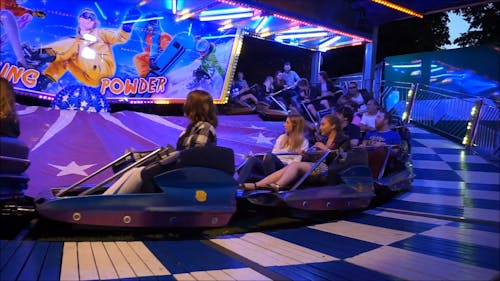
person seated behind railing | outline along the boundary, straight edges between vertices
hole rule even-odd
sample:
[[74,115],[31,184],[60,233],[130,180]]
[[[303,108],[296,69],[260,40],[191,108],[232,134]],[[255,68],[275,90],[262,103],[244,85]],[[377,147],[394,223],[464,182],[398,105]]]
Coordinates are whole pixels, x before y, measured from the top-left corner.
[[15,97],[12,85],[4,78],[0,77],[0,136],[5,137],[10,137],[15,138],[19,137],[20,133],[20,129],[19,120],[17,113],[15,109]]
[[[240,184],[240,188],[247,190],[253,190],[262,188],[277,191],[286,189],[291,184],[313,167],[314,162],[293,162],[283,168],[273,173],[261,180],[255,183],[248,183]],[[345,151],[350,149],[350,142],[348,137],[342,133],[340,121],[338,117],[332,114],[330,114],[323,117],[320,124],[320,133],[327,139],[323,142],[315,142],[314,147],[320,152],[325,152],[328,150],[334,150],[341,149]],[[330,156],[326,161],[320,164],[311,174],[310,180],[317,184],[321,184],[326,183],[327,174],[328,170],[328,166],[332,160]]]
[[320,71],[319,74],[319,89],[321,93],[321,97],[322,97],[326,98],[320,101],[320,102],[322,106],[326,109],[333,107],[337,104],[338,99],[343,95],[343,90],[335,86],[333,82],[330,80],[326,71]]
[[[303,111],[308,110],[311,116],[317,116],[317,108],[321,107],[320,101],[310,102],[315,99],[320,95],[316,88],[310,86],[309,81],[305,78],[301,78],[297,83],[298,90],[298,94],[292,97],[292,102],[293,106],[296,111],[307,115],[307,113]],[[310,120],[314,122],[316,120]]]
[[361,119],[359,126],[360,127],[362,132],[376,131],[375,124],[375,120],[377,116],[379,110],[379,106],[378,102],[374,99],[371,99],[367,101],[366,106],[367,110],[362,114]]
[[370,168],[376,172],[372,172],[374,177],[378,177],[379,171],[382,168],[385,156],[385,151],[379,149],[385,146],[393,146],[387,151],[390,153],[389,161],[386,165],[386,170],[396,169],[400,169],[402,163],[398,159],[400,150],[398,146],[401,144],[401,138],[398,132],[392,130],[391,121],[392,123],[392,115],[388,112],[381,110],[377,115],[375,122],[376,131],[370,131],[366,133],[362,145],[368,147],[369,156],[371,152],[370,161]]
[[230,103],[237,104],[246,107],[250,108],[254,108],[257,104],[258,100],[256,96],[250,92],[251,88],[248,84],[244,77],[243,72],[238,72],[237,77],[234,81],[230,96]]
[[401,138],[399,134],[391,129],[392,116],[388,111],[380,110],[376,116],[375,122],[375,126],[376,130],[367,132],[365,136],[363,141],[362,146],[368,146],[379,147],[385,145],[399,145],[401,142]]
[[[190,122],[186,129],[182,132],[177,141],[176,150],[179,151],[192,148],[213,145],[217,145],[216,128],[218,124],[218,120],[212,98],[209,93],[202,90],[194,90],[189,93],[183,108],[184,115],[189,118]],[[176,167],[176,162],[163,165],[160,161],[144,167],[136,167],[127,172],[102,194],[116,194],[146,192],[152,192],[156,189],[153,183],[153,177]]]
[[359,126],[361,120],[361,116],[358,112],[359,105],[354,102],[353,102],[346,97],[345,95],[340,97],[337,103],[337,110],[343,107],[347,107],[351,109],[353,112],[353,118],[351,122],[353,124],[357,126]]
[[[276,171],[293,162],[301,161],[303,152],[308,149],[309,143],[304,134],[304,125],[305,121],[303,117],[296,113],[290,113],[284,123],[285,133],[279,136],[271,152],[266,154],[263,159],[254,156],[247,159],[243,167],[239,170],[238,183],[245,183],[252,175],[256,174],[266,176]],[[276,155],[273,153],[295,153],[298,155]]]
[[359,126],[352,124],[353,117],[354,115],[354,111],[349,107],[345,106],[340,108],[336,111],[336,113],[337,117],[341,120],[341,124],[342,130],[350,139],[351,146],[357,146],[360,144],[361,138],[361,132]]
[[283,89],[287,87],[286,82],[283,78],[283,75],[281,71],[279,70],[278,69],[275,73],[275,75],[273,81],[273,87],[275,91],[278,91]]
[[269,75],[270,76],[266,76],[265,80],[260,84],[257,90],[258,92],[257,98],[260,102],[265,103],[269,106],[273,104],[272,100],[269,96],[275,92],[276,92],[274,84],[274,79],[273,77]]
[[358,105],[358,112],[362,113],[367,110],[366,109],[366,102],[363,96],[361,91],[359,90],[358,85],[356,82],[353,81],[349,83],[348,90],[346,97],[350,100],[354,102]]

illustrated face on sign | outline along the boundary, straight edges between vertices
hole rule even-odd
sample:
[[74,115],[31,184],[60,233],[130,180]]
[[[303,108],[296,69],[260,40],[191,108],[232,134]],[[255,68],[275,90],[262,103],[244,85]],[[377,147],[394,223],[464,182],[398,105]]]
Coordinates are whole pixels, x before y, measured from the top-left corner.
[[95,14],[92,10],[88,9],[84,9],[80,14],[78,18],[78,22],[80,30],[83,31],[90,31],[96,27],[97,22],[97,18]]

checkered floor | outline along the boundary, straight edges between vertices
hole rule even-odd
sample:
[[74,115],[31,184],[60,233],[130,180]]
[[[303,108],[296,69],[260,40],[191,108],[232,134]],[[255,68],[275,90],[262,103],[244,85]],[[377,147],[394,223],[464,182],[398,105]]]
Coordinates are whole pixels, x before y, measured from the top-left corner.
[[500,175],[497,167],[477,155],[446,139],[417,128],[411,128],[413,135],[412,143],[414,171],[416,175],[411,191],[402,194],[382,206],[361,213],[343,220],[291,229],[223,236],[205,240],[109,242],[67,242],[1,241],[0,280],[119,280],[354,280],[493,280],[499,278],[500,217],[499,210],[499,193]]

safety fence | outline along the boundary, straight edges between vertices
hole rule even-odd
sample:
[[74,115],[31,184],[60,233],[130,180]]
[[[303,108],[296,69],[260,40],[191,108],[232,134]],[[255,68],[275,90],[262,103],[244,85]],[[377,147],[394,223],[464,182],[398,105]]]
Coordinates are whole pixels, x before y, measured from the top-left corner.
[[428,86],[403,82],[388,83],[379,98],[382,106],[408,121],[408,116],[410,122],[419,125],[437,132],[463,144],[467,147],[475,150],[496,160],[500,159],[500,123],[499,118],[500,112],[498,104],[493,100],[441,89],[429,88]]

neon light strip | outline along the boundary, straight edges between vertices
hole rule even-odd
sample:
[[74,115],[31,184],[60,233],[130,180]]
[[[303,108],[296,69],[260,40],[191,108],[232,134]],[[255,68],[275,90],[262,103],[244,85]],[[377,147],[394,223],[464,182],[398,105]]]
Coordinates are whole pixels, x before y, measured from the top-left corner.
[[[330,28],[329,28],[322,26],[317,26],[318,28],[322,28],[330,32],[332,32],[336,34],[348,37],[353,38],[353,40],[358,40],[364,42],[371,42],[372,40],[345,32]],[[309,26],[313,23],[303,21],[293,18],[276,13],[272,14],[274,16],[281,19],[289,21],[293,24],[302,24],[308,26]],[[250,8],[254,8],[250,5],[241,3],[227,0],[216,0],[220,3],[222,3],[234,6],[242,6]]]
[[201,16],[200,14],[199,20],[202,21],[210,21],[227,19],[246,18],[255,16],[254,15],[253,12],[246,12],[248,13],[231,14],[212,16]]
[[161,16],[157,17],[154,17],[141,19],[133,20],[123,21],[122,24],[127,23],[131,23],[144,22],[154,20],[161,20],[165,18]]
[[230,34],[226,35],[210,36],[202,36],[201,39],[211,40],[215,39],[228,38],[236,37],[238,35],[234,34]]
[[439,71],[444,69],[444,67],[439,67],[431,69],[431,73],[434,72]]
[[262,18],[262,19],[255,29],[255,32],[258,33],[264,28],[269,21],[271,17],[270,16],[266,16]]
[[325,48],[321,50],[319,50],[323,52],[326,51],[336,49],[347,46],[355,46],[362,45],[363,43],[363,41],[355,41],[353,42],[342,42],[333,46],[329,48]]
[[219,2],[213,2],[213,3],[199,7],[195,9],[189,10],[191,9],[184,9],[180,12],[178,13],[176,18],[175,21],[178,22],[185,20],[199,14],[200,13],[215,6],[219,4]]
[[284,39],[299,38],[303,38],[320,37],[327,36],[328,34],[326,31],[324,32],[320,32],[304,33],[292,34],[278,35],[274,38],[280,40]]
[[423,15],[412,10],[396,4],[388,1],[382,0],[371,0],[371,1],[376,3],[390,8],[407,14],[421,18],[423,18]]
[[101,15],[103,19],[107,20],[107,17],[104,13],[100,6],[97,2],[94,2],[95,5],[97,9]]
[[141,1],[138,5],[137,3],[136,8],[143,6],[146,4],[147,4],[148,1],[147,0],[143,0],[145,1]]
[[239,7],[237,8],[220,9],[214,10],[207,10],[200,13],[200,16],[212,16],[221,15],[234,14],[243,13],[252,12],[252,9]]
[[175,14],[177,13],[177,0],[172,0],[172,13]]
[[296,28],[288,30],[281,32],[282,34],[291,33],[301,33],[314,32],[318,32],[325,31],[324,29],[315,27],[310,27],[306,28],[299,28],[301,29]]
[[[322,26],[316,26],[319,28],[323,28],[323,29],[334,33],[340,35],[352,38],[355,40],[359,40],[369,42],[371,42],[371,40],[351,34],[345,32]],[[289,17],[278,14],[272,14],[276,17],[285,20],[291,21],[291,22],[296,24],[311,25],[311,23],[306,22]]]
[[415,68],[423,66],[419,63],[420,64],[414,64],[398,65],[392,65],[393,68]]
[[324,42],[319,45],[319,49],[321,49],[334,43],[341,39],[341,36],[336,36],[332,38],[331,38]]

